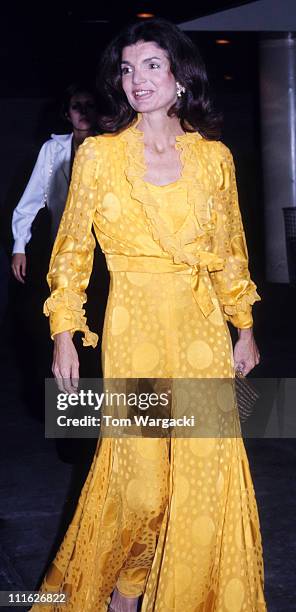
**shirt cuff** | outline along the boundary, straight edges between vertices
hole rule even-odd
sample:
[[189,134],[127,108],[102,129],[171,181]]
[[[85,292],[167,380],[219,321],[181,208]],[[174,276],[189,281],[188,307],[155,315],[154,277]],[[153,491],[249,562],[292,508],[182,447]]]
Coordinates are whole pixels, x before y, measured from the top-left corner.
[[12,254],[19,253],[25,254],[25,251],[26,243],[23,239],[19,238],[17,238],[14,242]]

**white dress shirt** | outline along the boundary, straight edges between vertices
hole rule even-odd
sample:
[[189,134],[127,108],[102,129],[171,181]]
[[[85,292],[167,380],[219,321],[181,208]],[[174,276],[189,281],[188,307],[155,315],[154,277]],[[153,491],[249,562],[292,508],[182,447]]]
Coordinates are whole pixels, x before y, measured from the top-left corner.
[[71,168],[71,155],[73,134],[59,135],[52,134],[50,140],[46,141],[41,148],[35,165],[29,181],[23,194],[13,213],[12,222],[12,229],[14,240],[13,253],[25,253],[25,248],[31,237],[31,230],[32,224],[39,210],[46,205],[51,213],[51,239],[54,241],[65,205],[69,187]]

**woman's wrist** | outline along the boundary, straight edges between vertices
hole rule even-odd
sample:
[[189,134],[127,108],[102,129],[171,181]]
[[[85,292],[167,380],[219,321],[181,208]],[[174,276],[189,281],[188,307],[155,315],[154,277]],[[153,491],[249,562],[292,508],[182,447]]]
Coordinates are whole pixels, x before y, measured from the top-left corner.
[[72,333],[69,331],[65,331],[63,332],[59,332],[55,334],[54,334],[53,338],[56,343],[59,342],[64,341],[62,340],[68,339],[68,338],[72,340]]
[[238,328],[238,337],[241,338],[249,338],[253,336],[253,327],[249,327],[251,328],[246,328],[242,329]]

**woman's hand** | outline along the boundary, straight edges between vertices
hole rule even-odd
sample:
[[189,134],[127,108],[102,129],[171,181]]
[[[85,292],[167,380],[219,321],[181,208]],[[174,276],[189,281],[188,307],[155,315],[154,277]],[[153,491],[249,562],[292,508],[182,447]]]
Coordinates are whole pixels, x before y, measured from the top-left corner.
[[73,393],[77,391],[79,379],[79,364],[78,355],[72,339],[71,334],[68,330],[57,334],[54,337],[54,347],[52,371],[55,377],[59,390],[68,393]]
[[19,282],[23,283],[25,282],[26,272],[26,255],[23,253],[15,253],[12,257],[12,261],[11,265],[12,271],[15,277]]
[[255,366],[259,364],[260,360],[260,356],[259,351],[254,338],[253,332],[253,328],[246,329],[239,329],[238,332],[239,336],[237,341],[234,347],[234,360],[235,370],[239,370],[246,376]]

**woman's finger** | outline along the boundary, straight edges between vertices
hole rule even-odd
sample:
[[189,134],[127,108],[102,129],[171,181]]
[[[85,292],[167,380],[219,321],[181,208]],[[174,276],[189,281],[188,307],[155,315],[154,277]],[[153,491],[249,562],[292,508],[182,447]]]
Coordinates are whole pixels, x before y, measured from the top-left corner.
[[66,393],[73,393],[75,390],[72,385],[71,375],[69,371],[65,372],[66,371],[62,372],[63,387],[64,387]]
[[66,391],[65,389],[63,377],[61,375],[59,371],[52,369],[53,375],[54,373],[55,380],[59,390],[60,391],[65,393]]
[[245,361],[240,360],[237,362],[235,362],[235,370],[242,372],[243,374],[245,373],[246,365]]
[[71,384],[74,391],[78,389],[79,381],[79,363],[76,363],[76,362],[72,365],[71,378]]
[[63,380],[60,376],[55,376],[55,380],[58,388],[59,390],[60,391],[64,393],[66,392],[64,387]]

